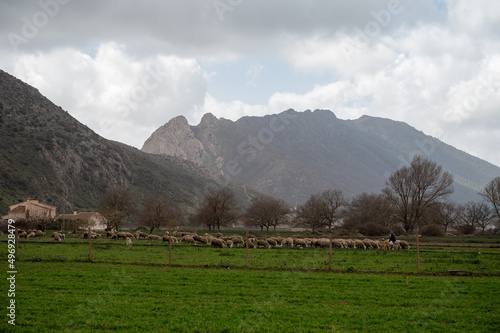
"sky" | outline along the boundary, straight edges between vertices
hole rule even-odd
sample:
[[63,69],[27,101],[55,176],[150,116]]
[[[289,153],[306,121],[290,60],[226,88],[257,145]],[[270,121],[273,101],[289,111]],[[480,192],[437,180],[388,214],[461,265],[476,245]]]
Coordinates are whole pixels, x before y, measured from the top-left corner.
[[197,125],[205,112],[234,121],[244,116],[260,116],[289,110],[330,109],[341,119],[355,119],[367,115],[401,121],[473,155],[500,166],[500,7],[499,0],[358,0],[340,1],[322,0],[144,0],[38,0],[34,1],[0,0],[0,68],[35,87],[45,96],[103,137],[141,148],[145,140],[158,128],[176,116],[184,115],[191,125]]

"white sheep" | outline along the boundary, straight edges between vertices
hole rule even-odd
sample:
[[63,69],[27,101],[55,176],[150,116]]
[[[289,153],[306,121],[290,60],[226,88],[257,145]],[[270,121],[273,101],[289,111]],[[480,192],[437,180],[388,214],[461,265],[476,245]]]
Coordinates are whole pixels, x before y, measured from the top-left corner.
[[151,235],[148,235],[149,240],[162,240],[162,237],[158,235],[153,234],[149,234]]
[[129,238],[131,237],[127,237],[126,240],[126,244],[128,247],[132,247],[133,244],[131,239]]
[[223,248],[226,248],[227,246],[225,241],[221,239],[217,238],[213,238],[211,242],[211,246]]

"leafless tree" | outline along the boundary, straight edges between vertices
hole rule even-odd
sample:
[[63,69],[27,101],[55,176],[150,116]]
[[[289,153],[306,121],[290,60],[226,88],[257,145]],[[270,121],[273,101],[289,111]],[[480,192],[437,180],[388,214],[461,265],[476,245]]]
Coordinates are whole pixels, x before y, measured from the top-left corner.
[[439,202],[453,192],[453,178],[452,174],[444,170],[434,162],[421,156],[415,156],[409,166],[405,166],[393,173],[386,181],[387,186],[382,192],[390,202],[395,212],[395,216],[403,225],[406,231],[413,230],[414,227],[418,225],[422,217],[428,209]]
[[182,211],[170,200],[168,196],[164,195],[158,197],[156,196],[150,197],[146,200],[142,209],[139,213],[139,220],[141,224],[149,228],[151,234],[156,229],[160,229],[161,226],[172,227],[180,225],[182,218]]
[[438,218],[439,224],[443,226],[444,227],[444,231],[446,234],[448,227],[452,227],[455,225],[456,221],[456,206],[454,203],[450,202],[439,203],[438,208],[439,215]]
[[216,226],[219,231],[221,226],[227,225],[235,220],[240,214],[239,208],[236,202],[234,193],[230,188],[226,187],[225,188],[217,189],[205,195],[203,201],[198,210],[196,217],[200,219],[199,221],[210,226]]
[[463,230],[469,230],[473,231],[477,228],[481,228],[482,232],[484,232],[485,228],[491,224],[493,220],[492,212],[488,205],[483,202],[468,202],[467,204],[459,206],[457,210],[457,219],[460,226]]
[[305,203],[299,207],[295,221],[295,225],[299,227],[309,228],[314,231],[323,227],[324,225],[324,221],[321,215],[319,200],[318,195],[311,195],[309,199]]
[[261,227],[261,231],[265,227],[268,233],[270,227],[273,227],[274,231],[276,231],[276,227],[284,222],[285,218],[289,211],[288,205],[282,200],[267,196],[265,197],[259,197],[253,200],[252,205],[248,209],[245,215],[245,218],[250,225],[256,225]]
[[134,213],[135,209],[135,202],[132,193],[126,189],[122,188],[112,188],[107,190],[105,194],[101,198],[99,205],[99,213],[105,218],[105,222],[108,229],[113,229],[118,230],[120,224],[123,219]]
[[323,220],[325,224],[330,230],[336,221],[340,218],[341,212],[341,207],[345,207],[347,203],[343,196],[342,191],[338,190],[327,190],[319,195],[318,199],[319,209],[320,215]]
[[391,224],[392,211],[390,202],[381,194],[371,194],[363,193],[353,198],[350,204],[348,204],[344,216],[344,225],[349,228],[369,223],[374,223],[383,226],[387,226]]
[[488,183],[485,187],[479,194],[487,201],[493,206],[493,211],[498,219],[500,220],[500,177],[496,177]]

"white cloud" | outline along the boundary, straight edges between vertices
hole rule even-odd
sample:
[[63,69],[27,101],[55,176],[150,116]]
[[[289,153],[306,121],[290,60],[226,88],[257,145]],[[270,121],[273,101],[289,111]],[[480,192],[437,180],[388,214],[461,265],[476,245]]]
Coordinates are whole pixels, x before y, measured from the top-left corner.
[[169,56],[154,56],[144,59],[133,59],[124,52],[123,47],[109,42],[100,46],[94,58],[75,50],[67,48],[55,50],[49,53],[21,56],[16,63],[14,74],[37,88],[50,99],[58,103],[75,117],[104,137],[128,143],[139,147],[156,128],[179,114],[185,114],[189,119],[189,114],[195,112],[195,106],[203,104],[208,78],[195,60]]
[[[205,112],[233,120],[246,115],[262,115],[292,108],[299,110],[322,108],[332,110],[341,118],[356,118],[364,114],[405,121],[424,132],[437,135],[446,142],[500,165],[499,149],[490,138],[498,139],[500,88],[494,84],[490,94],[475,101],[477,88],[485,78],[500,81],[500,2],[493,0],[412,1],[408,0],[345,1],[259,0],[236,2],[221,20],[211,1],[152,1],[147,4],[118,0],[69,1],[16,53],[6,38],[0,39],[0,67],[38,88],[45,95],[103,136],[141,147],[144,140],[158,127],[181,113],[192,123],[197,123]],[[199,64],[205,62],[228,63],[226,71],[241,58],[250,59],[267,53],[286,62],[295,72],[287,76],[287,90],[277,84],[274,91],[260,98],[268,103],[250,104],[243,93],[236,100],[223,102],[217,96],[206,94],[210,76],[237,78],[239,86],[251,87],[253,94],[267,82],[261,80],[265,73],[273,73],[273,68],[257,59],[243,76],[207,74]],[[30,19],[41,9],[37,2],[0,2],[0,29],[6,32],[22,33],[23,17]],[[305,90],[303,86],[288,84],[297,72],[302,77],[331,77]],[[392,4],[398,3],[401,10],[387,16]],[[464,102],[470,110],[454,112]]]

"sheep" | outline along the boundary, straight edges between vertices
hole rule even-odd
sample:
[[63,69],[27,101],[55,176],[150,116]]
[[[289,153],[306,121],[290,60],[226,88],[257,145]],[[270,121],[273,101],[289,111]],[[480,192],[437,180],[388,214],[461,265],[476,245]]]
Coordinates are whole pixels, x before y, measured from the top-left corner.
[[293,244],[297,246],[306,247],[307,247],[307,242],[305,240],[301,239],[294,239],[296,240],[292,240]]
[[111,236],[111,240],[117,240],[119,238],[117,234],[115,233],[114,232]]
[[54,232],[53,234],[52,232],[52,237],[53,237],[55,241],[59,241],[60,243],[61,239],[58,232]]
[[330,245],[330,240],[325,238],[322,238],[317,240],[316,245],[318,247],[329,247]]
[[219,238],[223,236],[223,234],[219,232],[217,234],[216,232],[216,237]]
[[27,238],[28,234],[24,231],[20,232],[22,233],[18,233],[18,237],[21,238]]
[[255,246],[253,242],[249,239],[245,241],[245,247],[249,246],[247,247],[249,248],[255,248]]
[[132,247],[133,244],[131,239],[129,238],[131,237],[126,237],[126,244],[128,247]]
[[348,248],[356,248],[356,246],[353,240],[351,239],[345,239],[347,240],[343,240],[347,245]]
[[332,247],[335,248],[341,249],[345,248],[343,242],[341,240],[337,239],[333,239],[332,242]]
[[125,232],[126,236],[130,238],[135,238],[135,237],[132,233],[128,232]]
[[116,234],[118,238],[122,238],[126,239],[127,235],[125,232],[117,232]]
[[348,248],[349,246],[347,242],[345,241],[347,240],[342,239],[338,239],[338,241],[342,244],[343,248]]
[[232,236],[231,238],[231,242],[232,241],[234,245],[239,246],[243,244],[244,244],[245,240],[240,236]]
[[354,240],[354,244],[356,248],[361,249],[365,249],[367,248],[364,243],[363,241],[359,240]]
[[110,231],[106,231],[106,236],[107,238],[111,237],[114,233]]
[[398,240],[394,243],[397,243],[401,249],[410,249],[410,245],[406,241],[402,240]]
[[274,246],[274,247],[278,246],[278,245],[277,241],[272,238],[267,238],[266,240],[269,244],[270,246]]
[[178,243],[178,241],[177,237],[173,236],[165,235],[162,237],[163,241],[165,241],[169,242],[171,238],[172,242],[173,243]]
[[158,235],[153,234],[149,234],[151,235],[148,235],[148,239],[151,240],[162,240],[162,237]]
[[259,239],[261,240],[257,240],[257,245],[259,248],[262,247],[267,248],[271,248],[270,244],[265,240],[263,239]]
[[203,237],[198,235],[193,235],[192,237],[195,241],[200,242],[204,242],[202,243],[207,244],[207,242],[205,242]]
[[292,238],[286,238],[281,241],[281,246],[284,247],[282,246],[287,246],[287,245],[291,247],[292,249],[294,245],[294,242]]
[[381,242],[380,248],[385,250],[386,249],[388,250],[392,248],[391,245],[388,240],[381,239],[383,240],[379,241]]
[[217,238],[213,238],[211,242],[211,246],[223,248],[227,247],[226,242],[224,242],[224,240]]
[[233,246],[233,241],[229,239],[225,241],[225,242],[227,246],[227,247],[232,248]]
[[187,235],[187,236],[182,237],[181,241],[186,243],[195,244],[196,244],[196,242],[192,236]]

